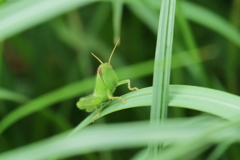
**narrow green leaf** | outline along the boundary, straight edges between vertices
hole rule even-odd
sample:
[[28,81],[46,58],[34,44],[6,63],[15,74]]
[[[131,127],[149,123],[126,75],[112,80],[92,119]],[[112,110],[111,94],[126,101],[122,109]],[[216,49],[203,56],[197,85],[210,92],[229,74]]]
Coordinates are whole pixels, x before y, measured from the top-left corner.
[[[130,8],[133,13],[137,15],[137,17],[141,19],[141,21],[142,21],[155,33],[157,33],[158,21],[158,15],[156,14],[148,8],[146,8],[148,7],[141,2],[143,1],[135,0],[127,0],[126,3],[129,8]],[[158,7],[160,2],[158,0],[157,4],[157,8]]]
[[113,7],[113,22],[114,38],[114,45],[120,37],[121,31],[121,23],[123,6],[123,0],[119,0],[115,1],[112,1]]
[[[154,68],[153,79],[153,88],[152,103],[150,117],[150,124],[154,126],[158,126],[158,125],[163,123],[167,116],[168,104],[168,94],[170,78],[171,66],[172,48],[173,36],[174,22],[175,12],[175,8],[176,0],[165,0],[167,1],[162,1],[161,6],[159,19],[157,39],[157,44],[155,54]],[[149,144],[148,151],[148,158],[151,159],[157,160],[161,151],[164,145],[154,142]]]
[[184,12],[185,16],[191,20],[217,32],[233,42],[238,46],[240,47],[240,33],[232,26],[230,22],[227,21],[218,15],[211,11],[205,8],[190,2],[182,1],[181,5],[182,9]]
[[217,146],[216,147],[214,150],[206,160],[216,160],[220,159],[220,158],[229,147],[231,145],[235,142],[230,140],[228,140],[225,142],[223,141],[222,143]]
[[[170,85],[169,92],[169,106],[176,107],[186,108],[200,111],[215,115],[228,120],[235,121],[238,117],[240,113],[240,97],[232,94],[217,90],[200,87],[191,86],[177,85]],[[123,104],[117,100],[112,102],[109,106],[102,111],[99,118],[113,112],[129,108],[145,106],[150,106],[152,102],[151,103],[152,97],[152,86],[147,88],[141,89],[137,91],[126,94],[122,96],[128,102],[125,104]],[[83,128],[92,122],[92,119],[95,115],[95,113],[92,113],[74,129],[71,133],[72,135],[78,132]]]
[[[190,123],[196,120],[192,120],[188,118],[184,119],[168,120],[162,125],[153,127],[149,127],[148,122],[141,122],[117,124],[105,125],[97,125],[87,128],[81,132],[69,137],[65,137],[67,133],[61,134],[33,144],[0,154],[0,159],[9,160],[18,159],[31,160],[48,159],[46,158],[57,156],[61,158],[65,158],[76,155],[96,151],[108,150],[146,146],[149,141],[154,141],[161,142],[166,141],[171,143],[171,147],[163,151],[162,153],[161,159],[175,159],[173,158],[183,159],[183,156],[188,154],[195,155],[201,153],[203,149],[208,147],[213,143],[218,143],[227,139],[231,140],[240,141],[239,130],[239,121],[231,123],[226,123],[225,121],[211,117],[207,118],[200,117],[199,123]],[[190,146],[193,143],[199,142],[199,138],[203,138],[198,145]],[[170,155],[168,152],[175,153]],[[193,154],[194,147],[196,149]],[[230,132],[226,132],[227,129]]]
[[[6,116],[0,123],[0,133],[17,120],[25,116],[35,112],[51,104],[68,99],[69,97],[73,97],[73,95],[76,95],[80,93],[83,93],[92,88],[89,84],[93,83],[93,78],[91,79],[86,79],[84,80],[80,83],[74,83],[72,84],[55,91],[51,92],[33,100],[28,102],[28,103],[21,106],[17,109],[11,113]],[[77,90],[76,88],[81,88],[81,90]]]
[[2,77],[2,68],[3,70],[2,64],[3,50],[3,46],[2,48],[3,45],[1,41],[0,42],[0,87],[1,85],[2,79],[1,81]]
[[[214,31],[223,36],[234,43],[239,47],[240,47],[240,33],[233,27],[231,23],[222,17],[217,14],[206,8],[196,4],[189,1],[179,1],[179,3],[182,9],[184,15],[190,20],[206,27]],[[154,21],[157,22],[157,18],[156,15],[151,17],[151,23],[147,20],[141,20],[146,23],[147,26],[152,26]],[[157,10],[159,10],[158,3],[160,2],[156,1],[148,1],[151,6]],[[149,15],[154,13],[155,12],[151,10],[146,8],[145,7],[146,11],[142,13],[148,13]],[[148,27],[154,31],[155,32],[157,31],[157,27]],[[140,14],[135,14],[140,18],[142,18]]]
[[[195,48],[197,48],[194,37],[191,31],[191,29],[185,16],[183,13],[182,6],[181,8],[180,3],[177,3],[176,18],[179,27],[181,31],[182,36],[187,48],[188,51],[189,49],[189,53],[188,57],[190,57],[195,60],[199,61],[201,59],[200,54]],[[196,81],[199,81],[202,86],[208,86],[207,79],[208,76],[207,76],[202,64],[198,64],[188,68],[194,75]]]
[[7,38],[13,35],[39,24],[59,15],[76,8],[84,6],[92,3],[98,1],[96,0],[87,0],[89,1],[83,0],[44,0],[39,1],[37,0],[26,0],[24,1],[20,1],[12,3],[2,7],[0,11],[0,31],[1,35],[0,36],[0,40],[6,39]]
[[17,102],[21,103],[25,102],[29,99],[28,97],[21,94],[16,93],[12,91],[7,90],[2,88],[0,88],[0,100],[8,100]]

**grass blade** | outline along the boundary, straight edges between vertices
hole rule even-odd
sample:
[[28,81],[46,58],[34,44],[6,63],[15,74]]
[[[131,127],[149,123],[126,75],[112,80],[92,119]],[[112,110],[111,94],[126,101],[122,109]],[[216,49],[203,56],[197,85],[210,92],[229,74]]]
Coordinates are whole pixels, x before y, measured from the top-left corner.
[[[0,154],[0,159],[8,160],[17,159],[31,160],[46,159],[49,157],[56,156],[63,158],[69,157],[75,155],[97,151],[101,151],[109,149],[117,149],[138,147],[142,146],[146,146],[149,141],[156,141],[161,142],[166,141],[172,143],[169,149],[163,151],[162,159],[182,159],[182,157],[193,152],[193,148],[196,148],[193,154],[196,155],[204,151],[200,147],[208,148],[213,143],[220,143],[227,140],[226,139],[238,141],[240,140],[239,131],[239,121],[235,122],[227,123],[223,120],[211,117],[201,117],[201,122],[199,119],[198,123],[190,123],[196,120],[194,119],[183,119],[169,120],[163,125],[153,127],[149,127],[149,124],[145,122],[105,125],[97,125],[87,128],[83,131],[70,137],[65,137],[67,133],[55,136],[43,141]],[[193,147],[191,145],[198,142],[199,138],[203,138],[201,142]],[[176,153],[171,155],[167,152]],[[42,152],[43,148],[45,152]]]
[[[158,16],[148,8],[147,8],[145,4],[144,4],[140,1],[136,0],[132,0],[130,1],[126,1],[127,6],[131,9],[131,11],[145,23],[154,33],[157,33],[157,28],[158,24],[157,22]],[[159,6],[159,2],[158,1],[157,6]]]
[[[153,86],[153,91],[152,104],[150,116],[150,124],[154,126],[158,126],[158,125],[163,123],[167,116],[168,100],[168,90],[170,75],[171,58],[172,52],[173,31],[174,23],[175,10],[175,6],[176,0],[165,0],[167,1],[162,1],[161,6],[159,22],[158,30],[157,43],[155,57],[154,67]],[[158,159],[159,153],[164,145],[160,145],[157,143],[149,143],[148,154],[149,159]]]
[[50,19],[63,13],[81,6],[84,6],[91,3],[96,2],[96,0],[92,0],[88,1],[84,0],[75,0],[71,1],[67,0],[50,0],[52,1],[44,0],[40,1],[34,0],[26,0],[23,5],[22,1],[17,2],[10,4],[5,8],[3,7],[0,11],[0,31],[1,35],[0,40],[6,39],[7,38],[13,35],[25,30]]
[[[240,113],[240,97],[235,95],[220,91],[201,87],[190,86],[178,85],[170,85],[169,92],[169,106],[176,107],[186,108],[203,112],[209,113],[231,121],[235,121]],[[102,117],[109,114],[121,110],[136,107],[150,106],[152,103],[152,87],[148,87],[140,90],[123,95],[122,97],[128,101],[125,105],[118,101],[114,101],[106,108],[102,111],[98,118]],[[96,115],[94,113],[90,115],[75,128],[71,133],[71,135],[79,132],[83,128],[92,122],[92,118]]]
[[121,22],[122,16],[123,6],[123,2],[122,0],[118,0],[116,1],[112,1],[113,7],[113,22],[114,38],[114,45],[120,37],[121,32],[120,28],[121,30]]
[[16,93],[2,88],[0,88],[0,100],[7,100],[21,103],[26,102],[28,100],[30,99],[28,97],[21,94]]
[[191,20],[217,32],[233,42],[234,43],[239,47],[240,47],[240,35],[238,31],[227,21],[221,17],[214,13],[202,7],[190,2],[182,1],[181,5],[182,9],[183,10],[185,15]]
[[[176,21],[177,20],[179,27],[183,36],[182,36],[187,48],[189,51],[189,56],[191,56],[194,60],[198,61],[201,59],[200,54],[195,48],[197,48],[194,38],[188,23],[184,14],[183,15],[182,7],[181,9],[179,2],[177,5]],[[196,81],[199,81],[202,86],[208,86],[207,83],[206,72],[205,72],[203,67],[202,64],[197,64],[199,65],[196,65],[189,67],[189,70],[191,70],[191,73],[195,74]]]

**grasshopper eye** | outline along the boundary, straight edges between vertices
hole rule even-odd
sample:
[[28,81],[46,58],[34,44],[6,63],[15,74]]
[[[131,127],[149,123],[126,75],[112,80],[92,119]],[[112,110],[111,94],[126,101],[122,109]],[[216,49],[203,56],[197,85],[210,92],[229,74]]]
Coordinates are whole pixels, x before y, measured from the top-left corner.
[[99,75],[102,75],[102,66],[99,66],[97,72]]

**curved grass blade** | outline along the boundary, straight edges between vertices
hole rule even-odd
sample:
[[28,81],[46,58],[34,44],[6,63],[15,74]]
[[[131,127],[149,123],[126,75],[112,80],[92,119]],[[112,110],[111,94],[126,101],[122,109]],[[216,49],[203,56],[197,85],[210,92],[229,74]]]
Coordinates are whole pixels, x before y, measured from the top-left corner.
[[[208,113],[230,120],[235,121],[236,117],[240,112],[240,98],[232,94],[216,90],[199,87],[178,85],[172,85],[169,89],[169,106],[188,108],[190,109],[197,110]],[[0,134],[8,127],[19,119],[29,114],[37,111],[49,105],[58,101],[63,100],[76,95],[82,91],[75,90],[77,85],[73,84],[49,94],[41,97],[30,102],[23,107],[16,110],[0,121]],[[127,104],[124,105],[117,101],[113,101],[110,106],[103,110],[100,115],[99,118],[103,116],[119,110],[136,107],[145,106],[150,106],[152,97],[152,89],[151,87],[145,88],[135,92],[129,93],[122,97],[127,100]],[[91,123],[91,119],[93,118],[94,114],[92,114],[83,121],[75,129],[72,134],[77,132],[87,125]],[[80,88],[80,86],[88,84],[88,80],[86,80],[85,83],[78,84]],[[72,93],[66,96],[66,94],[69,89],[72,89]],[[35,106],[39,106],[35,108]]]
[[[225,19],[208,9],[196,4],[189,1],[179,1],[179,5],[181,6],[183,13],[188,19],[212,30],[223,36],[227,39],[231,41],[239,47],[240,47],[240,34],[232,25],[232,24]],[[157,15],[155,11],[145,6],[144,5],[142,9],[145,11],[141,13],[140,11],[135,11],[137,7],[135,9],[133,8],[135,4],[133,3],[141,3],[139,0],[138,2],[133,0],[134,1],[125,1],[130,5],[129,7],[136,15],[138,17],[155,33],[157,32],[157,22],[158,20]],[[146,2],[153,8],[154,8],[159,11],[159,7],[158,5],[159,1],[151,1],[143,0]],[[147,13],[149,18],[145,18],[145,16],[141,14],[146,13]]]
[[[176,20],[178,23],[180,31],[181,29],[181,33],[183,36],[183,40],[186,45],[187,49],[189,50],[189,54],[188,57],[190,57],[195,60],[199,61],[201,59],[200,54],[198,50],[195,50],[197,47],[194,37],[194,36],[191,31],[191,29],[185,16],[183,13],[185,11],[182,11],[182,7],[180,7],[180,3],[177,3],[176,8],[177,6],[176,13]],[[201,82],[199,83],[203,86],[208,86],[208,81],[206,73],[202,64],[198,64],[188,68],[194,75],[196,81]]]
[[[86,79],[84,80],[80,83],[74,83],[65,87],[62,87],[61,89],[51,92],[33,100],[28,102],[28,103],[21,106],[17,109],[9,114],[4,118],[1,120],[0,125],[0,133],[13,123],[17,121],[19,119],[37,111],[41,109],[42,109],[50,104],[54,104],[54,103],[68,99],[69,97],[73,97],[73,95],[78,95],[79,93],[83,93],[92,88],[89,84],[93,83],[93,78],[91,79]],[[75,89],[78,88],[82,88],[80,91]]]
[[0,34],[1,32],[0,40],[3,40],[18,33],[50,19],[71,10],[80,7],[90,4],[97,1],[98,0],[88,0],[90,1],[82,0],[43,0],[40,1],[36,0],[26,0],[24,1],[18,1],[2,7],[0,11]]
[[[81,132],[69,137],[65,137],[67,133],[58,135],[39,142],[4,153],[0,155],[0,159],[8,160],[17,159],[31,160],[46,159],[50,157],[57,156],[62,158],[66,158],[72,156],[95,151],[101,151],[111,149],[117,149],[139,147],[147,145],[149,141],[156,141],[161,142],[165,141],[171,143],[171,147],[162,151],[161,159],[183,159],[183,156],[189,154],[194,155],[192,158],[201,153],[203,149],[208,147],[213,143],[220,143],[227,140],[225,139],[240,141],[239,130],[239,121],[228,123],[226,121],[216,118],[210,117],[206,117],[197,123],[193,123],[191,118],[171,120],[166,121],[163,125],[150,127],[148,122],[141,122],[117,124],[105,125],[97,125],[87,128]],[[202,142],[198,143],[200,138]],[[192,152],[195,147],[194,153]],[[199,143],[195,145],[191,144]],[[42,152],[43,148],[45,152]]]
[[222,35],[233,42],[239,47],[240,47],[240,34],[232,25],[232,24],[216,14],[209,10],[208,10],[205,8],[190,2],[182,1],[181,5],[182,9],[184,12],[185,16],[191,20],[204,26]]
[[30,99],[27,97],[27,96],[13,92],[14,91],[5,90],[7,89],[0,88],[0,100],[7,100],[21,103],[26,102],[28,100]]
[[[240,97],[232,94],[217,90],[200,87],[191,86],[177,85],[170,85],[169,92],[169,106],[186,108],[200,111],[215,115],[220,117],[231,121],[235,121],[238,117],[240,113]],[[106,108],[102,111],[98,118],[117,111],[129,108],[145,106],[150,106],[152,97],[152,86],[147,88],[141,89],[137,91],[126,94],[122,96],[126,100],[127,104],[123,104],[119,101],[115,100]],[[72,135],[78,132],[83,128],[92,122],[92,118],[96,115],[94,113],[90,115],[83,121],[72,131],[70,135]]]

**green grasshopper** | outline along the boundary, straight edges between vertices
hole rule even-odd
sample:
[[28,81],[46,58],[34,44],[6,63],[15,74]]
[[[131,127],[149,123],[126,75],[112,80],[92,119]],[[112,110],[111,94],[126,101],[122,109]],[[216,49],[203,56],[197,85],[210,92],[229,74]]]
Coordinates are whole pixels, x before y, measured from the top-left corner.
[[119,41],[120,40],[118,40],[111,53],[108,62],[104,63],[95,55],[92,52],[92,55],[102,64],[98,67],[97,72],[95,88],[93,94],[90,95],[85,97],[80,98],[76,105],[80,109],[86,109],[87,112],[91,112],[95,110],[96,114],[92,119],[93,122],[97,119],[102,109],[110,103],[112,99],[117,99],[121,100],[124,105],[127,102],[121,97],[113,97],[113,95],[112,95],[115,90],[117,86],[128,83],[128,89],[131,90],[138,90],[138,88],[134,87],[135,88],[131,88],[129,79],[120,81],[118,83],[118,78],[110,63],[112,56]]

